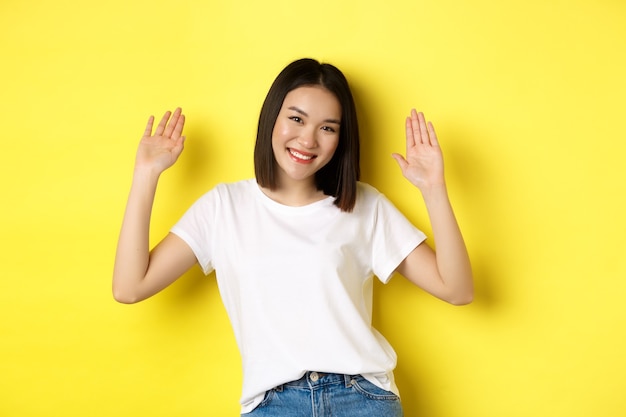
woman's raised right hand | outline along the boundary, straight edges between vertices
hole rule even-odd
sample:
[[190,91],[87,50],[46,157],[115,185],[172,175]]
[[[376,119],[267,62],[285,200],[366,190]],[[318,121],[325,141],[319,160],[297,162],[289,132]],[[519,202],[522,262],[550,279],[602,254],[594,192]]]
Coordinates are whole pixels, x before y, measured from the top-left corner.
[[135,170],[147,170],[160,174],[175,163],[183,149],[185,137],[181,135],[184,127],[185,119],[181,108],[177,108],[172,114],[169,110],[165,113],[153,134],[152,132],[154,120],[154,116],[150,116],[146,126],[144,134],[140,142],[137,152],[135,166]]

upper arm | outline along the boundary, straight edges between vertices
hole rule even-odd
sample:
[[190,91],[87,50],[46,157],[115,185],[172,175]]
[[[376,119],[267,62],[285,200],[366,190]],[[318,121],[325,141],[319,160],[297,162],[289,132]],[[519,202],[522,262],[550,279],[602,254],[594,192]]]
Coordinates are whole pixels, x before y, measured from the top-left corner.
[[141,301],[157,293],[172,283],[190,269],[197,261],[195,254],[187,243],[175,234],[169,233],[161,242],[154,247],[150,253],[148,268],[145,276],[138,287],[133,302]]
[[[403,260],[396,270],[413,283],[432,295],[438,298],[454,305],[464,305],[470,303],[473,297],[473,288],[471,280],[471,271],[468,276],[463,270],[453,272],[454,276],[447,276],[447,280],[438,265],[437,256],[435,252],[425,243],[421,243]],[[450,275],[450,270],[446,272]]]
[[436,253],[423,241],[401,262],[396,271],[413,283],[425,291],[440,299],[447,300],[447,290],[441,277],[437,266]]

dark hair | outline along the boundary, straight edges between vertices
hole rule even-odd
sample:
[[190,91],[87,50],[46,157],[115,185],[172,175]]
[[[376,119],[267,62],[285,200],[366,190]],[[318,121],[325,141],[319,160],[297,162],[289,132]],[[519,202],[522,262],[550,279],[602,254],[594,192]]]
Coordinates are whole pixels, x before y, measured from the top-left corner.
[[356,200],[357,185],[360,175],[359,161],[360,157],[359,133],[355,105],[347,80],[341,71],[333,65],[319,62],[313,59],[305,58],[293,62],[282,70],[271,86],[261,109],[254,153],[254,161],[256,180],[260,186],[275,189],[277,164],[272,147],[272,135],[274,126],[286,95],[294,89],[305,86],[321,86],[334,94],[341,106],[341,121],[339,143],[331,160],[315,174],[317,188],[327,194],[335,197],[334,204],[343,211],[350,212],[354,207]]

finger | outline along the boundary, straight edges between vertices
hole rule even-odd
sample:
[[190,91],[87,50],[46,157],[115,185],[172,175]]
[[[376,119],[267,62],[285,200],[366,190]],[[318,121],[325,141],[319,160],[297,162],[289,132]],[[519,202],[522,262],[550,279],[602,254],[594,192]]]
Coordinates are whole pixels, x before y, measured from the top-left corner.
[[416,110],[412,108],[411,113],[411,121],[413,133],[415,140],[416,143],[423,143],[424,139],[421,133],[418,114]]
[[154,120],[154,116],[150,116],[147,123],[144,133],[144,136],[151,136]]
[[171,113],[170,111],[167,111],[163,116],[157,127],[155,131],[155,136],[161,136],[163,133],[166,127],[167,121],[169,120]]
[[422,143],[426,144],[430,144],[430,143],[427,126],[424,115],[421,111],[417,115],[419,129]]
[[439,146],[438,139],[435,132],[432,122],[428,122],[428,129],[430,141],[433,147],[434,146]]
[[176,140],[180,138],[182,133],[185,121],[185,116],[181,114],[178,118],[172,135],[172,139]]
[[411,118],[407,116],[405,126],[406,124],[406,153],[404,154],[408,155],[410,149],[412,149],[415,145],[415,138],[413,132]]
[[178,108],[176,108],[171,118],[167,124],[167,125],[163,134],[165,137],[169,137],[171,138],[182,112],[182,110],[179,106]]

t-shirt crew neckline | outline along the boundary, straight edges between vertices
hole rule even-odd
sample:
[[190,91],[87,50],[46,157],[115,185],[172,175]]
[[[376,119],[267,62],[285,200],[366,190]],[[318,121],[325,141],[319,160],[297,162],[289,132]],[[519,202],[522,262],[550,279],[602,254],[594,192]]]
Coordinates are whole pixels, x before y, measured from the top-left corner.
[[265,194],[255,179],[251,179],[252,185],[256,192],[257,197],[261,200],[264,205],[287,214],[306,214],[327,206],[333,205],[335,197],[331,196],[327,196],[317,201],[301,206],[291,206],[280,203],[274,200]]

